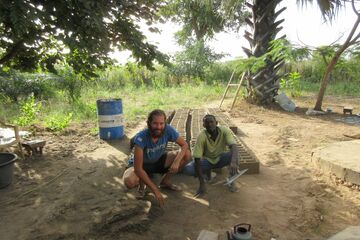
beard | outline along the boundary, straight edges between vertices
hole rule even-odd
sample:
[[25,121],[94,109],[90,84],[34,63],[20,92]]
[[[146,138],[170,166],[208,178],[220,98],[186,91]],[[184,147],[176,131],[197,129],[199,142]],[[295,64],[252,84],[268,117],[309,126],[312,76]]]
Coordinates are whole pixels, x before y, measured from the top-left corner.
[[206,129],[208,133],[212,134],[216,133],[217,129],[216,127],[210,128],[212,127],[207,127]]
[[156,137],[156,138],[160,137],[164,134],[165,128],[164,129],[160,129],[152,128],[150,126],[150,133],[152,137]]

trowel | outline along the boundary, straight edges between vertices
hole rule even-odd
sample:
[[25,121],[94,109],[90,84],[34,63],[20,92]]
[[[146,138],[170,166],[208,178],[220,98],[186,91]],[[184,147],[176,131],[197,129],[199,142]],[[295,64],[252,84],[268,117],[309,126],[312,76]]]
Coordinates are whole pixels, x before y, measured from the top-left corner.
[[211,185],[216,185],[223,184],[228,186],[236,180],[248,170],[249,169],[244,169],[242,170],[236,174],[232,176],[227,178],[224,180],[217,182]]

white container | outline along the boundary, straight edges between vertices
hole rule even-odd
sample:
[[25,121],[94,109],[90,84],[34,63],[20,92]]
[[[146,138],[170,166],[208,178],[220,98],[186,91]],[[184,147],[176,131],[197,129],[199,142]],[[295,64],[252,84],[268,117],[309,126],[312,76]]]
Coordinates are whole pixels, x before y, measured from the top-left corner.
[[274,97],[276,101],[280,106],[281,107],[285,110],[290,112],[294,112],[296,107],[295,103],[291,100],[288,97],[284,92],[283,92],[278,95]]

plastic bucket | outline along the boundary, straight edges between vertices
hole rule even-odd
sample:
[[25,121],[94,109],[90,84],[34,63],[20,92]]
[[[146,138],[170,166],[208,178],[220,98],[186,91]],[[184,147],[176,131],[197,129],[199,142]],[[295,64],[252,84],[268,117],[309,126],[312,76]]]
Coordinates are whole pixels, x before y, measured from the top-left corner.
[[0,188],[3,188],[11,184],[13,178],[14,164],[14,163],[17,159],[18,158],[16,154],[8,153],[0,153]]
[[97,102],[97,108],[99,127],[99,134],[100,138],[105,140],[122,138],[124,136],[123,115],[122,103],[122,99],[98,99]]

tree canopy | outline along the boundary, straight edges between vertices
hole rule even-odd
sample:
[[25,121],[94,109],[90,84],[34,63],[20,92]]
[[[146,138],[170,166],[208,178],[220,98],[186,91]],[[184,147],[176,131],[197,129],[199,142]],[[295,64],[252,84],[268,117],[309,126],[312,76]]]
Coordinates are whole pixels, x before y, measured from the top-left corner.
[[160,53],[155,46],[146,42],[146,38],[140,30],[138,22],[142,21],[146,23],[153,32],[157,30],[150,25],[160,19],[157,12],[163,3],[157,0],[140,0],[136,1],[110,0],[65,0],[61,1],[45,0],[0,0],[0,66],[7,66],[23,70],[31,70],[39,66],[50,71],[54,70],[53,66],[57,60],[64,60],[73,67],[76,71],[91,74],[95,68],[105,66],[112,62],[108,55],[110,51],[128,49],[132,51],[134,58],[140,63],[151,68],[154,60],[164,64],[167,60],[166,56]]
[[220,0],[211,0],[207,1],[201,0],[168,0],[166,6],[161,10],[162,15],[182,25],[182,29],[177,34],[178,42],[182,45],[186,45],[186,40],[190,38],[198,41],[213,37],[215,33],[229,29],[237,30],[245,23],[244,19],[250,14],[244,9],[243,0],[234,2],[228,2]]

